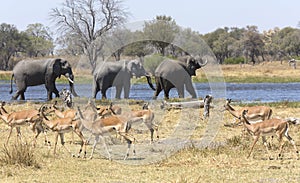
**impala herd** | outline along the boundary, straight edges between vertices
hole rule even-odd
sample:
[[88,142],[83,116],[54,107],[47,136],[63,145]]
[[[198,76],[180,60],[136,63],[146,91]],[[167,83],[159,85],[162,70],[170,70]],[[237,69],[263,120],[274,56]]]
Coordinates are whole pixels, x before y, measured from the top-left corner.
[[[72,156],[76,156],[65,146],[64,134],[70,132],[75,133],[80,139],[80,147],[77,156],[78,158],[83,150],[83,157],[86,158],[86,147],[89,142],[82,133],[84,129],[90,132],[95,139],[92,148],[90,158],[92,158],[97,144],[101,138],[104,147],[109,159],[112,159],[106,144],[105,139],[106,134],[114,133],[126,140],[128,147],[124,157],[124,161],[128,158],[131,147],[135,156],[135,149],[134,145],[137,140],[129,131],[134,123],[143,123],[150,130],[150,144],[154,142],[154,130],[158,139],[159,138],[158,131],[158,126],[154,122],[154,111],[150,109],[148,104],[144,104],[141,110],[133,110],[125,113],[120,106],[111,104],[107,106],[97,106],[91,101],[83,107],[71,108],[70,103],[67,110],[61,111],[55,101],[54,104],[43,104],[38,110],[34,109],[30,109],[13,112],[8,112],[5,108],[5,102],[1,102],[0,107],[0,118],[9,126],[10,130],[5,144],[8,144],[13,129],[16,128],[18,138],[23,142],[20,127],[25,126],[29,126],[34,133],[33,147],[36,145],[37,137],[43,132],[45,139],[45,144],[49,146],[51,145],[47,137],[46,131],[50,130],[55,133],[54,154],[56,156],[56,149],[58,138],[60,136],[61,144]],[[280,146],[278,157],[281,157],[284,143],[281,139],[284,137],[291,143],[298,159],[298,151],[295,142],[288,133],[290,124],[300,124],[299,120],[295,118],[280,119],[278,118],[271,118],[272,112],[272,108],[265,106],[260,106],[244,107],[237,110],[231,104],[231,100],[227,99],[223,107],[227,111],[238,121],[236,124],[243,124],[244,128],[254,139],[248,155],[249,158],[257,141],[261,137],[265,146],[270,159],[271,159],[267,142],[265,137],[276,135],[279,140]],[[205,109],[203,114],[204,118],[209,118],[209,106],[212,100],[212,96],[207,96],[204,101],[205,103]],[[73,135],[72,142],[74,142]]]

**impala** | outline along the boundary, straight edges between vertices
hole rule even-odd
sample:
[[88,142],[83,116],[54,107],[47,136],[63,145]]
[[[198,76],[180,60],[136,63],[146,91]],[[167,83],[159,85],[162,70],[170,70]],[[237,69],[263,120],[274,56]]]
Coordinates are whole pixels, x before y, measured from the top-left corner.
[[127,133],[128,129],[128,123],[124,120],[127,120],[116,116],[112,116],[105,118],[97,118],[98,114],[96,108],[93,103],[89,102],[87,106],[86,106],[84,111],[80,111],[79,105],[77,109],[79,117],[84,128],[91,132],[95,137],[95,141],[94,142],[93,147],[90,158],[93,158],[94,151],[98,142],[99,142],[100,138],[101,138],[103,142],[103,146],[104,146],[110,160],[112,158],[111,157],[106,145],[104,138],[104,135],[114,131],[118,134],[122,136],[127,142],[128,146],[124,160],[129,156],[129,151],[132,143],[133,145],[133,152],[135,156],[135,152],[134,145],[135,138],[131,136]]
[[154,142],[153,141],[154,131],[155,129],[157,136],[157,138],[159,138],[158,131],[158,125],[154,124],[153,122],[154,118],[154,114],[152,110],[147,106],[149,105],[148,103],[144,103],[142,109],[143,110],[136,110],[125,113],[121,115],[117,115],[112,105],[106,108],[106,112],[102,114],[107,115],[116,115],[119,117],[126,118],[129,124],[130,129],[131,127],[131,125],[135,123],[143,122],[147,127],[150,131],[151,136],[151,140],[150,143]]
[[86,157],[86,141],[80,129],[80,125],[78,121],[79,120],[74,120],[74,118],[69,117],[53,119],[54,120],[49,120],[44,113],[44,110],[48,108],[46,106],[42,106],[39,111],[41,116],[43,117],[43,119],[42,123],[46,125],[46,127],[56,133],[55,137],[54,154],[55,156],[56,152],[56,149],[58,138],[59,135],[61,140],[61,145],[73,156],[69,149],[67,149],[64,145],[64,134],[69,132],[74,131],[78,136],[81,140],[81,146],[78,154],[77,157],[80,157],[80,152],[81,154],[83,147],[84,149],[84,157]]
[[0,116],[3,121],[10,127],[10,131],[6,141],[6,144],[8,144],[13,128],[16,128],[18,137],[22,140],[22,136],[21,134],[20,127],[23,126],[30,124],[31,128],[31,130],[35,133],[34,140],[34,146],[36,143],[37,138],[41,132],[43,132],[45,136],[45,143],[49,145],[50,145],[50,142],[48,141],[46,133],[40,122],[39,111],[37,110],[31,109],[8,113],[4,108],[5,102],[1,102],[0,111]]
[[122,108],[116,105],[113,105],[113,103],[110,103],[109,107],[107,106],[98,106],[96,107],[99,115],[101,118],[105,118],[107,116],[111,116],[112,114],[119,115],[122,113]]
[[270,135],[277,135],[279,140],[280,146],[278,157],[280,157],[283,149],[284,141],[283,143],[282,138],[284,135],[291,144],[292,144],[297,155],[298,157],[298,151],[296,147],[295,143],[288,133],[289,127],[289,123],[291,123],[295,124],[295,121],[292,121],[288,119],[285,120],[276,118],[264,120],[264,121],[252,124],[248,121],[248,115],[246,118],[246,114],[248,114],[248,110],[243,110],[242,114],[242,118],[244,119],[243,123],[248,132],[254,137],[254,140],[249,153],[248,158],[250,157],[251,153],[253,150],[254,146],[258,140],[260,136],[262,136],[263,142],[269,155],[269,160],[271,157],[268,148],[267,142],[266,141],[265,136]]
[[[69,109],[62,111],[60,111],[56,105],[57,105],[57,101],[55,101],[55,102],[50,108],[52,107],[57,117],[62,118],[67,118],[67,117],[71,118],[75,120],[76,116],[76,110],[74,109],[69,108]],[[72,131],[72,138],[71,136],[72,140],[71,143],[74,143],[74,135]],[[76,122],[79,123],[80,123],[80,121]]]
[[263,121],[270,118],[272,114],[272,109],[271,111],[270,107],[264,106],[259,106],[245,107],[239,110],[234,109],[230,104],[231,100],[232,99],[228,99],[227,98],[226,103],[224,106],[225,110],[226,110],[236,118],[240,120],[240,122],[243,122],[242,113],[245,110],[249,111],[248,112],[247,119],[251,122],[249,123],[254,123],[259,121]]

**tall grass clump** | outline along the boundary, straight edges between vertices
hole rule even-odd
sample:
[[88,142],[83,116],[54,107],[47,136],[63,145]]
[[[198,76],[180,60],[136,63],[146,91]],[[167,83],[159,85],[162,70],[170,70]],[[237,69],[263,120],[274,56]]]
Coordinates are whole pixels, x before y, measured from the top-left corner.
[[22,144],[21,142],[17,141],[12,145],[8,145],[10,146],[4,145],[0,151],[0,163],[6,165],[17,165],[24,166],[29,167],[27,166],[38,168],[40,168],[40,166],[38,162],[34,153],[34,150],[30,144],[26,143],[27,144]]

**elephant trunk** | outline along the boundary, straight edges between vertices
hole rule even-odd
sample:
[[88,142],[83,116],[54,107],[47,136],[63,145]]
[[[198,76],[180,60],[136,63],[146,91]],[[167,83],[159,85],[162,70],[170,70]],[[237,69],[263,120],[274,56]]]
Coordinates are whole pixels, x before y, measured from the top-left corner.
[[70,90],[72,94],[74,97],[78,97],[78,95],[75,91],[74,86],[74,78],[73,74],[71,74],[67,73],[66,75],[65,73],[65,76],[68,80],[69,82]]
[[151,89],[153,89],[155,91],[156,90],[153,85],[152,82],[151,77],[149,75],[145,75],[145,76],[147,79],[147,81]]

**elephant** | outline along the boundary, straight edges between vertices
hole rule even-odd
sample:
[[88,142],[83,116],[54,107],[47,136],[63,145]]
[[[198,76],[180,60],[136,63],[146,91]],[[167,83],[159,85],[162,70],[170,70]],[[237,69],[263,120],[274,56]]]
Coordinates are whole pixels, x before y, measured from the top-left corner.
[[192,84],[191,77],[196,75],[196,70],[200,68],[205,66],[208,62],[202,63],[202,59],[198,56],[198,57],[187,56],[183,56],[177,60],[167,59],[161,62],[157,67],[155,71],[156,90],[154,94],[153,99],[156,99],[159,94],[163,89],[164,91],[164,95],[165,99],[169,99],[169,92],[174,86],[177,90],[178,94],[180,98],[184,98],[184,87],[185,85],[187,91],[191,94],[192,98],[196,98],[196,93],[194,88]]
[[24,94],[28,86],[33,86],[45,84],[47,91],[47,99],[52,101],[52,93],[54,93],[56,97],[59,97],[59,93],[56,87],[55,82],[56,78],[60,78],[63,74],[69,81],[70,90],[75,97],[78,96],[75,91],[74,86],[74,77],[70,63],[66,60],[59,58],[54,59],[36,60],[23,60],[19,62],[14,66],[13,71],[11,77],[11,86],[10,95],[13,91],[12,86],[12,81],[15,77],[15,82],[18,89],[12,99],[15,100],[20,96],[20,100],[25,100],[25,96]]
[[93,73],[94,78],[93,81],[93,88],[92,95],[95,99],[97,94],[101,90],[102,99],[106,99],[106,92],[109,87],[116,86],[116,93],[115,98],[120,99],[121,95],[122,89],[124,90],[124,98],[127,99],[129,98],[129,92],[131,84],[130,80],[133,76],[138,77],[145,76],[150,87],[154,90],[155,89],[152,83],[150,75],[146,72],[143,66],[143,59],[134,59],[136,60],[111,62],[107,61],[97,65],[97,66]]

